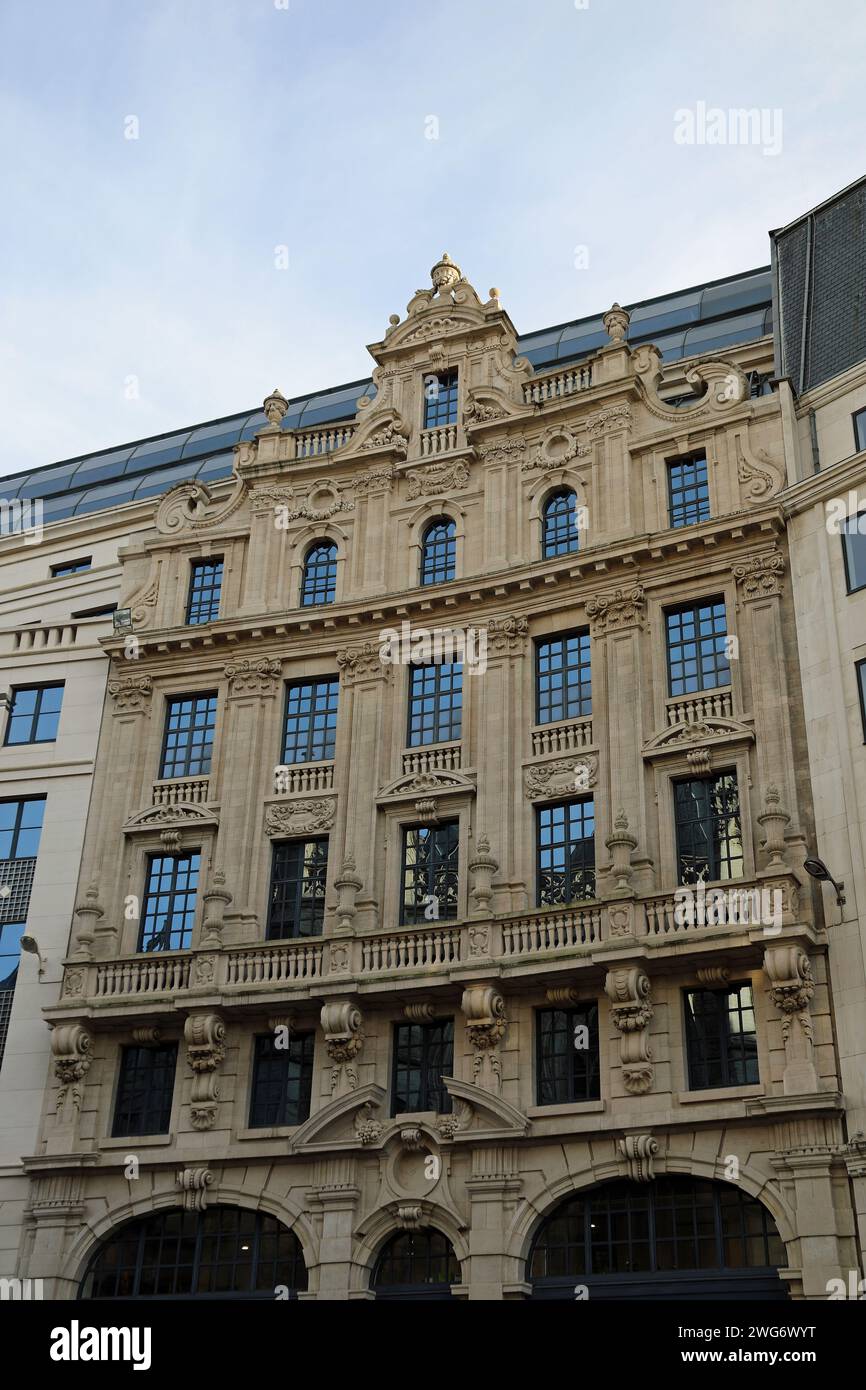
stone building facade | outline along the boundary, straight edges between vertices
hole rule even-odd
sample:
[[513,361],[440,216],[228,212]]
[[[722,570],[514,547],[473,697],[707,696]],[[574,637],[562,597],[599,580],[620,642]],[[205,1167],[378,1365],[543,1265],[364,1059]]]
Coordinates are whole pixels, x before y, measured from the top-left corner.
[[534,373],[495,290],[484,301],[446,256],[372,351],[375,385],[349,423],[289,431],[279,391],[265,400],[266,426],[237,447],[231,481],[174,485],[120,557],[129,630],[103,643],[111,665],[79,891],[59,1002],[49,1010],[53,1062],[22,1236],[19,1271],[58,1296],[214,1292],[330,1299],[431,1296],[475,1298],[675,1296],[826,1297],[828,1281],[860,1268],[833,1000],[825,904],[801,868],[814,829],[783,493],[788,483],[782,405],[768,336],[664,369],[657,348],[627,343],[628,314],[616,304],[604,318],[608,342],[580,364]]

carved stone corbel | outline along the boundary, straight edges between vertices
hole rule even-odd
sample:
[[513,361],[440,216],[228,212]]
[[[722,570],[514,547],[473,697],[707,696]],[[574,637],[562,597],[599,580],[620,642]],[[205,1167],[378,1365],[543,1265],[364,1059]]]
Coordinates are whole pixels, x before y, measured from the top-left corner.
[[473,1067],[473,1083],[496,1094],[501,1091],[501,1066],[499,1054],[499,1046],[504,1036],[507,1025],[504,999],[494,986],[485,984],[472,984],[464,990],[461,1003],[461,1009],[467,1021],[466,1026],[468,1040],[474,1052]]
[[611,1003],[612,1020],[621,1035],[620,1050],[624,1087],[630,1094],[644,1094],[652,1088],[653,1080],[652,1051],[649,1040],[649,1024],[653,1016],[653,1009],[650,999],[651,984],[648,977],[638,966],[612,969],[608,972],[605,982],[605,991]]
[[764,970],[770,982],[770,992],[773,1003],[781,1014],[781,1028],[786,1058],[783,1079],[783,1090],[786,1095],[814,1093],[818,1088],[817,1074],[814,1064],[814,1051],[812,1021],[809,1007],[814,991],[810,958],[801,947],[794,945],[780,945],[766,948],[764,955]]
[[59,1085],[57,1096],[56,1117],[58,1121],[66,1118],[67,1103],[71,1104],[72,1110],[76,1115],[80,1110],[85,1078],[92,1061],[91,1053],[92,1039],[82,1023],[71,1023],[54,1027],[51,1034],[51,1049],[54,1061],[54,1072]]
[[654,1179],[654,1158],[658,1151],[658,1144],[651,1134],[631,1135],[619,1140],[619,1148],[628,1168],[628,1176],[632,1181],[647,1183]]
[[183,1191],[183,1204],[186,1211],[205,1211],[207,1206],[207,1191],[214,1181],[213,1173],[205,1167],[188,1168],[178,1171],[176,1179],[178,1185]]
[[216,1120],[220,1091],[217,1082],[217,1074],[225,1057],[225,1025],[220,1016],[214,1013],[191,1014],[184,1023],[184,1035],[187,1046],[187,1061],[194,1073],[190,1101],[191,1120],[194,1128],[198,1130],[213,1129]]
[[327,1053],[331,1063],[330,1088],[332,1097],[339,1096],[358,1088],[358,1074],[355,1061],[363,1046],[364,1040],[362,1011],[353,1000],[340,1000],[324,1003],[321,1012],[321,1024],[325,1039]]

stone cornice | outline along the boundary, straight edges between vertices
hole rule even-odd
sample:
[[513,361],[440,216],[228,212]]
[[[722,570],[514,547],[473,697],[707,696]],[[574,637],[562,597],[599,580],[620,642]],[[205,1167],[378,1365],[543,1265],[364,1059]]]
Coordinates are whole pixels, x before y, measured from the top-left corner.
[[837,497],[847,499],[847,492],[852,488],[857,489],[858,484],[866,497],[866,449],[791,485],[778,494],[776,499],[781,505],[785,518],[796,516],[816,505]]

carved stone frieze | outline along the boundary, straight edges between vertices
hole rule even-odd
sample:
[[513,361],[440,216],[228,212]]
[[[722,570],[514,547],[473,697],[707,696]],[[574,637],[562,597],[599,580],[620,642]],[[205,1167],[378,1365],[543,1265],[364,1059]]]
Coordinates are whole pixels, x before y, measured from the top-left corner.
[[224,673],[229,683],[229,699],[252,695],[266,697],[274,696],[279,690],[283,664],[277,659],[261,658],[257,659],[239,658],[225,664]]
[[586,611],[590,621],[591,635],[595,638],[602,637],[611,632],[633,626],[643,627],[646,603],[644,587],[640,585],[634,585],[628,588],[618,588],[611,592],[601,594],[587,601]]
[[590,790],[598,783],[598,759],[594,754],[577,757],[546,762],[533,765],[525,769],[524,778],[525,795],[528,800],[536,800]]
[[265,833],[270,837],[281,836],[302,832],[327,830],[333,826],[336,812],[336,799],[319,798],[312,800],[300,800],[269,805],[265,813]]
[[464,489],[470,481],[470,470],[464,462],[458,460],[450,463],[433,464],[414,469],[406,475],[407,491],[406,495],[409,500],[422,496],[426,496]]

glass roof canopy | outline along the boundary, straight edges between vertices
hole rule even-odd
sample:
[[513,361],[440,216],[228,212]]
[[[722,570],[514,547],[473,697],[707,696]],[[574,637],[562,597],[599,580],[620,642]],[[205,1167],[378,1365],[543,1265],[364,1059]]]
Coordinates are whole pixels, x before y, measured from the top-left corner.
[[[160,494],[177,481],[193,479],[210,482],[231,475],[234,445],[250,438],[268,422],[262,410],[258,409],[0,479],[0,491],[5,499],[42,497],[44,523],[125,504]],[[667,363],[754,340],[772,332],[771,277],[767,267],[629,306],[631,317],[628,335],[629,343],[655,342]],[[609,341],[600,314],[519,337],[519,351],[539,371],[585,358]],[[281,426],[286,429],[310,429],[355,417],[357,398],[373,392],[372,380],[366,379],[291,401]]]

